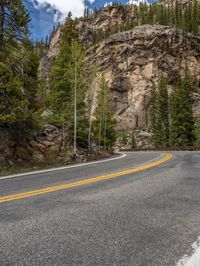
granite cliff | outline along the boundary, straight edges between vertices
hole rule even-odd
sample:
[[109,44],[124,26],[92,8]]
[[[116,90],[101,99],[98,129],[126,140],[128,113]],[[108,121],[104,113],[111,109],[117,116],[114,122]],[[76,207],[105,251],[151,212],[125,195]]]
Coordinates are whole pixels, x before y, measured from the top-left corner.
[[[156,86],[161,75],[165,76],[168,81],[169,90],[173,82],[179,74],[183,72],[185,65],[188,65],[193,80],[195,84],[194,91],[194,110],[195,116],[200,116],[199,108],[200,104],[200,39],[175,28],[157,25],[152,26],[148,25],[138,26],[129,31],[121,32],[112,35],[95,45],[91,45],[94,33],[100,29],[104,30],[122,25],[131,18],[136,19],[135,15],[137,8],[135,5],[106,7],[94,14],[85,21],[80,22],[78,25],[81,35],[81,40],[87,45],[87,59],[89,63],[97,66],[99,74],[103,73],[108,81],[112,94],[112,101],[118,122],[118,130],[147,129],[149,118],[148,110],[152,89]],[[42,59],[40,67],[40,75],[48,80],[48,73],[53,59],[57,57],[58,50],[58,46],[61,30],[59,26],[52,36],[49,50],[46,56]]]
[[188,65],[193,80],[196,84],[196,90],[194,90],[195,106],[195,115],[199,115],[200,97],[200,89],[199,85],[200,77],[200,38],[194,37],[192,35],[183,33],[183,31],[165,26],[153,26],[145,25],[136,27],[132,30],[114,35],[96,46],[92,47],[88,50],[88,63],[98,65],[99,71],[103,73],[108,81],[113,97],[113,102],[118,120],[118,128],[125,130],[140,128],[147,128],[148,124],[148,108],[152,90],[157,85],[161,75],[167,78],[169,88],[178,75],[183,72],[185,65]]

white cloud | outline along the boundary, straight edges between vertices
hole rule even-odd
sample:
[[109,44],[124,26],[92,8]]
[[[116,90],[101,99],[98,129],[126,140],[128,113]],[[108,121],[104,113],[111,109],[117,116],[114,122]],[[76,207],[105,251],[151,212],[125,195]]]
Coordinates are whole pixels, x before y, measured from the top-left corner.
[[107,2],[103,5],[105,6],[103,7],[112,6],[113,2],[112,1],[111,2]]
[[[78,17],[82,16],[84,11],[84,0],[37,0],[40,5],[49,4],[53,7],[57,9],[63,14],[63,18],[61,19],[64,19],[70,10],[72,12],[73,16]],[[90,0],[91,3],[94,0]]]
[[149,3],[148,0],[129,0],[128,3],[128,4],[132,4],[139,5],[139,3],[144,2],[146,2],[148,4]]

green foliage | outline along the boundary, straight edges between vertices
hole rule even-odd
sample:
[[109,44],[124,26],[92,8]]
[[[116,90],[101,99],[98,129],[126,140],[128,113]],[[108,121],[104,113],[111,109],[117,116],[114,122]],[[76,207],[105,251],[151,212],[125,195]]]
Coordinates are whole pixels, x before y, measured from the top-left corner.
[[131,138],[131,148],[133,149],[137,148],[137,145],[134,133],[132,133]]
[[150,110],[151,118],[151,129],[153,134],[152,139],[152,141],[156,147],[167,147],[169,144],[169,104],[167,86],[166,79],[162,76],[159,83],[158,90],[154,90],[151,101],[151,106]]
[[171,126],[170,139],[171,145],[176,146],[188,146],[193,145],[194,137],[193,133],[194,129],[193,115],[192,106],[192,98],[191,96],[192,86],[187,66],[185,69],[184,78],[181,80],[176,82],[170,97],[170,108]]
[[[200,19],[200,2],[199,4],[197,0],[192,0],[186,5],[181,5],[179,1],[176,1],[175,6],[167,6],[162,4],[156,3],[149,5],[146,11],[146,19],[142,20],[141,18],[140,20],[140,24],[157,24],[173,26],[177,28],[185,30],[185,31],[193,33],[195,35],[199,35]],[[144,3],[140,5],[144,6]]]
[[21,42],[28,33],[28,25],[30,21],[30,17],[24,5],[22,0],[11,0],[9,1],[1,1],[0,4],[0,18],[1,16],[0,25],[0,51],[3,59],[5,60],[10,52],[14,50],[17,51],[18,47],[19,47]]
[[0,6],[0,56],[0,128],[8,131],[9,135],[12,136],[12,143],[18,143],[26,138],[33,130],[36,124],[34,119],[37,106],[36,105],[36,96],[38,84],[37,77],[37,72],[39,64],[39,60],[36,54],[33,46],[28,39],[28,26],[30,18],[21,0],[12,1],[1,1]]
[[93,129],[94,135],[94,139],[96,143],[99,147],[103,147],[105,149],[112,149],[113,146],[116,141],[116,133],[115,129],[116,123],[113,112],[112,107],[110,103],[110,97],[109,88],[107,83],[104,77],[102,77],[99,81],[99,90],[97,100],[97,106],[94,114],[95,118]]
[[[88,84],[87,83],[87,75],[85,59],[85,53],[84,49],[78,40],[78,33],[76,29],[76,22],[72,19],[71,14],[69,14],[62,31],[62,37],[60,45],[60,51],[58,57],[55,61],[51,69],[49,87],[50,85],[50,91],[47,97],[47,100],[49,108],[53,113],[54,115],[50,118],[52,123],[56,124],[58,126],[64,126],[68,134],[72,137],[74,130],[74,95],[75,79],[76,81],[77,89],[77,142],[79,146],[86,148],[87,146],[88,122],[86,114],[86,110],[85,101]],[[76,70],[76,79],[75,78],[75,68]]]
[[200,120],[198,120],[195,124],[195,132],[194,130],[195,134],[195,146],[196,146],[200,147]]
[[23,116],[27,106],[27,102],[23,101],[23,92],[21,83],[18,79],[14,78],[14,76],[11,69],[3,63],[0,63],[0,100],[1,98],[0,105],[0,123],[8,126],[11,124],[16,122],[19,117],[21,119],[20,115],[21,116],[22,114],[22,121],[24,116]]
[[[127,18],[122,25],[110,28],[106,31],[100,30],[94,33],[94,44],[95,44],[105,39],[109,36],[116,33],[126,31],[134,28],[135,26],[147,24],[153,25],[157,24],[175,27],[181,29],[186,30],[184,31],[192,33],[195,35],[200,35],[200,3],[196,0],[192,0],[186,5],[181,5],[180,1],[176,1],[175,6],[169,6],[155,2],[154,4],[147,5],[146,1],[140,3],[136,13],[136,18],[132,19]],[[120,2],[119,4],[113,3],[112,6],[120,6]]]
[[174,84],[169,100],[168,95],[166,81],[163,77],[161,77],[158,89],[153,92],[150,111],[151,119],[151,130],[153,134],[152,139],[153,144],[157,147],[166,147],[170,145],[177,147],[191,146],[194,142],[194,127],[192,105],[192,98],[191,96],[192,86],[189,73],[188,68],[186,67],[183,79],[177,80]]
[[163,145],[167,147],[169,144],[169,101],[168,97],[167,84],[166,80],[162,75],[161,77],[158,89],[158,93],[159,111],[159,116],[160,122],[159,122],[161,126],[160,135],[162,134],[162,141]]
[[8,130],[11,134],[14,142],[20,141],[20,139],[30,133],[30,129],[33,127],[32,110],[29,109],[29,101],[24,95],[23,85],[19,78],[14,76],[12,71],[8,65],[7,67],[4,63],[0,63],[0,127]]
[[25,96],[27,99],[29,103],[29,109],[36,111],[37,107],[36,97],[39,85],[38,76],[39,58],[32,44],[28,39],[24,39],[22,43],[22,47],[20,56],[21,58],[21,67],[20,72],[22,73],[21,77],[22,85],[24,90]]
[[123,132],[121,138],[121,142],[123,145],[127,145],[128,141],[127,132]]

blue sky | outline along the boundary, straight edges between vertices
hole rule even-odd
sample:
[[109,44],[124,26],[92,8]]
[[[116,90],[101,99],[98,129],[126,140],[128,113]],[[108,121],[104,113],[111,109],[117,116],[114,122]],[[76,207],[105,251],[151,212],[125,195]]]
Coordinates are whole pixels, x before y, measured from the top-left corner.
[[[54,25],[57,25],[58,21],[62,22],[66,16],[69,11],[72,11],[73,15],[78,17],[82,15],[85,5],[92,9],[96,6],[98,8],[105,5],[105,4],[110,2],[110,0],[24,0],[25,5],[30,13],[32,20],[31,25],[32,39],[35,40],[39,39],[44,38],[50,33]],[[126,3],[130,0],[121,0],[118,2]],[[137,2],[142,0],[134,0]],[[154,0],[149,0],[150,2]]]

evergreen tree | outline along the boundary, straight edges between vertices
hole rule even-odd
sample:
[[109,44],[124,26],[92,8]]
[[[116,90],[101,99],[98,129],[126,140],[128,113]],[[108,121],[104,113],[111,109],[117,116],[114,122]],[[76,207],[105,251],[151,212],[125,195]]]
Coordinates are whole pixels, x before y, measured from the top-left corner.
[[200,120],[198,120],[195,124],[195,146],[200,147]]
[[167,84],[165,78],[162,76],[159,83],[158,90],[154,90],[152,97],[151,104],[150,112],[151,118],[151,130],[153,135],[152,140],[155,146],[158,147],[165,147],[169,145],[169,104],[168,97]]
[[21,80],[24,92],[24,94],[27,99],[29,103],[29,109],[36,111],[37,107],[37,101],[36,97],[39,84],[38,77],[39,58],[32,43],[31,43],[27,38],[23,40],[22,45],[20,56],[21,68],[20,67],[21,76]]
[[137,148],[137,145],[134,133],[132,131],[131,138],[131,148],[133,149]]
[[161,77],[158,89],[158,104],[159,111],[158,113],[159,115],[158,119],[160,120],[159,124],[161,125],[160,132],[160,136],[162,140],[162,145],[166,147],[169,145],[169,101],[168,97],[167,84],[166,80],[162,75]]
[[157,147],[161,145],[160,141],[160,137],[159,133],[160,127],[158,119],[158,111],[159,113],[158,104],[158,93],[156,89],[154,89],[152,93],[150,105],[150,127],[152,134],[152,138],[151,140],[153,144]]
[[30,21],[30,17],[22,1],[23,0],[1,0],[0,3],[0,51],[2,58],[6,59],[8,52],[11,52],[12,50],[17,48],[20,43],[28,33],[28,25]]
[[0,68],[0,126],[8,131],[13,137],[13,142],[23,141],[34,128],[35,124],[34,118],[34,114],[36,111],[36,103],[34,100],[36,97],[38,83],[37,82],[37,72],[39,61],[34,48],[28,39],[28,24],[30,19],[22,1],[18,0],[14,1],[10,0],[2,0],[0,3],[0,56],[1,63]]
[[88,120],[86,114],[86,107],[85,105],[86,93],[88,85],[86,82],[87,78],[87,69],[85,61],[85,53],[84,49],[78,40],[78,32],[76,29],[76,22],[72,18],[70,13],[66,21],[62,31],[62,36],[60,46],[60,52],[51,69],[49,87],[50,85],[50,91],[47,97],[48,104],[50,109],[55,114],[50,118],[51,122],[63,128],[63,138],[66,131],[74,142],[74,153],[76,149],[76,143],[80,146],[86,148],[88,139]]
[[112,107],[110,103],[110,95],[108,85],[104,77],[102,77],[99,81],[99,90],[97,100],[97,106],[95,112],[95,117],[93,130],[94,132],[94,136],[95,140],[99,147],[103,147],[105,149],[112,149],[113,146],[116,141],[116,134],[115,129],[116,121],[114,117]]
[[195,36],[196,35],[199,33],[199,29],[200,21],[199,22],[200,17],[199,8],[200,8],[197,2],[197,0],[194,0],[193,2],[192,17],[192,32]]
[[170,105],[171,127],[171,132],[170,137],[171,145],[176,146],[189,146],[193,144],[194,139],[193,130],[194,132],[194,127],[192,107],[192,99],[191,94],[192,86],[189,74],[188,68],[186,67],[183,79],[175,84],[170,99]]
[[19,78],[20,77],[15,77],[10,67],[1,62],[0,65],[0,128],[6,129],[12,136],[14,142],[17,142],[24,138],[29,131],[33,127],[32,111],[29,106],[29,101],[24,95],[23,85]]
[[[54,113],[54,122],[58,124],[63,124],[64,118],[64,114],[67,113],[68,104],[71,100],[73,88],[71,87],[69,78],[68,77],[68,71],[70,59],[72,56],[71,50],[72,42],[78,39],[78,33],[76,29],[76,22],[72,19],[72,15],[70,12],[63,26],[60,44],[60,50],[58,56],[54,62],[50,72],[49,82],[50,92],[47,96],[47,101],[51,109]],[[71,119],[70,122],[72,124]]]

